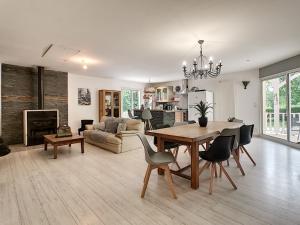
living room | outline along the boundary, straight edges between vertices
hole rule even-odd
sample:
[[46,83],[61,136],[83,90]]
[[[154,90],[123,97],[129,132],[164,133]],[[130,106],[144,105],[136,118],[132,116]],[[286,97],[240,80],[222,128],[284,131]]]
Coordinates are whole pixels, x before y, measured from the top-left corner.
[[0,130],[0,222],[5,225],[26,224],[267,224],[300,224],[299,160],[300,154],[300,33],[296,28],[298,24],[300,2],[292,0],[284,1],[220,1],[109,1],[26,1],[4,0],[0,3],[0,87],[1,91]]

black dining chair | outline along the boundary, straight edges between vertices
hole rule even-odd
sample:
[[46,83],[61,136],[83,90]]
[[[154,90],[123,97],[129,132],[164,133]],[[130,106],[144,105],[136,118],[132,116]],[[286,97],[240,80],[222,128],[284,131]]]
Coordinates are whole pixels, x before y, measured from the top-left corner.
[[[251,125],[244,125],[240,127],[240,132],[239,149],[244,152],[245,152],[254,165],[256,165],[256,163],[250,155],[244,146],[251,143],[251,141],[253,134],[254,126],[253,124]],[[239,150],[238,152],[238,159],[239,157]]]
[[209,194],[212,194],[214,175],[214,173],[215,175],[217,170],[216,168],[216,164],[218,164],[225,175],[234,188],[235,189],[237,189],[237,187],[225,169],[222,164],[222,162],[227,160],[230,156],[233,148],[235,137],[236,136],[219,136],[217,137],[216,137],[213,143],[212,143],[207,151],[201,151],[200,150],[199,155],[201,159],[206,160],[206,162],[199,172],[199,177],[205,168],[209,168],[210,166],[210,177]]
[[[171,152],[174,156],[175,160],[174,164],[175,163],[178,168],[178,169],[182,169],[181,168],[178,163],[177,161],[178,151],[179,153],[179,148],[180,144],[172,142],[167,142],[169,141],[165,142],[164,143],[164,149],[168,151],[169,152]],[[170,125],[166,124],[157,124],[155,127],[155,129],[160,129],[172,127]],[[157,148],[158,140],[157,142],[157,138],[158,137],[154,136],[154,144]],[[173,153],[172,153],[171,149],[174,149]]]
[[[231,129],[227,128],[221,131],[220,136],[235,136],[235,138],[233,146],[231,153],[235,161],[243,176],[245,176],[245,173],[241,165],[239,160],[238,155],[240,140],[240,128],[235,128]],[[221,167],[220,169],[220,178],[222,174],[222,172]],[[227,164],[229,167],[229,162],[227,159]]]

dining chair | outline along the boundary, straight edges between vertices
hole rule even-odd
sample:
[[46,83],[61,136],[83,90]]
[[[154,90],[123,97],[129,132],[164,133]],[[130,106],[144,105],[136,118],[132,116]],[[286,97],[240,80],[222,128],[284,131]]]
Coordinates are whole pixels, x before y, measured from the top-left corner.
[[[242,167],[238,158],[239,145],[240,141],[240,128],[235,128],[231,129],[227,128],[221,131],[220,136],[235,136],[233,147],[231,153],[235,161],[243,176],[245,176],[245,173]],[[220,178],[222,175],[222,171],[220,167]],[[227,160],[227,164],[229,167],[229,160]]]
[[150,120],[153,118],[151,112],[149,108],[147,108],[143,110],[142,114],[142,118],[145,122],[145,129],[146,131],[148,127],[149,130],[153,130],[153,128]]
[[227,160],[230,156],[233,148],[235,136],[217,136],[207,151],[200,151],[199,154],[200,158],[207,161],[206,162],[199,172],[199,177],[204,170],[205,169],[210,167],[210,177],[209,194],[212,194],[214,175],[216,176],[216,164],[218,164],[225,175],[234,188],[235,189],[237,189],[237,187],[225,169],[222,164],[222,162]]
[[[244,125],[240,127],[240,133],[239,148],[240,150],[245,152],[254,165],[256,165],[255,161],[253,159],[248,152],[244,146],[250,143],[253,135],[254,125],[254,124],[250,125]],[[238,160],[239,158],[239,150],[238,152]]]
[[133,115],[131,110],[129,108],[128,110],[128,115],[130,119],[137,119],[138,117]]
[[177,198],[173,185],[173,180],[171,175],[170,170],[168,165],[175,162],[176,161],[172,153],[170,152],[155,152],[152,148],[144,135],[140,133],[137,133],[137,135],[140,139],[144,147],[145,157],[145,159],[148,164],[144,179],[144,183],[141,195],[141,198],[144,198],[147,187],[151,173],[152,170],[158,168],[164,169],[168,185],[173,198]]
[[[174,162],[178,168],[178,169],[182,169],[181,168],[178,163],[177,160],[179,149],[180,144],[172,142],[170,142],[166,141],[165,143],[164,141],[164,149],[173,154],[175,159],[175,162]],[[169,128],[171,126],[167,124],[158,124],[154,127],[157,129]],[[154,144],[157,148],[158,140],[157,142],[157,138],[158,137],[154,136]],[[172,153],[171,149],[174,149],[173,153]]]

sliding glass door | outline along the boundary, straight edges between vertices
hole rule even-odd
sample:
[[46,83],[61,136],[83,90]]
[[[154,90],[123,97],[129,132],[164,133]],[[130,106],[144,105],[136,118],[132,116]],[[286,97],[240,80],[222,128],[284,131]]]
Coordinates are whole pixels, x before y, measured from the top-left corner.
[[295,72],[293,73],[287,73],[277,76],[274,78],[262,81],[263,113],[263,134],[277,138],[289,141],[296,143],[299,143],[300,139],[300,72]]
[[289,84],[290,94],[290,112],[291,110],[290,117],[290,122],[291,120],[290,127],[290,141],[296,143],[300,142],[300,72],[295,72],[297,73],[293,73],[289,74],[290,86]]
[[287,140],[287,86],[286,77],[287,76],[284,75],[271,79],[263,81],[263,132],[264,134],[278,138]]

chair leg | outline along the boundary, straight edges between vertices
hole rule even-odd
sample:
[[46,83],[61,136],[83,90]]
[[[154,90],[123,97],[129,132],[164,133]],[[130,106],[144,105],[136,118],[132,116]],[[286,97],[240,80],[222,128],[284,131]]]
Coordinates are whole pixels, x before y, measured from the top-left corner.
[[215,167],[215,163],[211,163],[211,168],[210,179],[209,194],[211,195],[212,194],[213,184],[214,175]]
[[208,166],[212,163],[207,161],[199,171],[199,177],[201,175],[205,168],[206,169],[208,167],[210,167]]
[[174,155],[176,162],[175,162],[179,170],[181,169],[181,168],[178,163],[177,159],[179,151],[179,147],[176,147],[174,150],[175,155],[174,153]]
[[229,162],[229,158],[227,161],[227,166],[229,167],[230,166]]
[[236,150],[235,149],[232,153],[233,157],[235,161],[243,176],[245,176],[245,173],[240,163],[240,162],[237,157],[236,151],[239,151],[238,149]]
[[148,183],[149,179],[151,174],[152,168],[150,164],[148,164],[148,165],[144,179],[144,183],[141,195],[141,198],[144,198]]
[[217,178],[218,177],[217,170],[217,166],[215,164],[215,170],[214,168],[215,172],[215,177]]
[[[222,175],[222,170],[220,166],[219,172],[219,176],[221,179]],[[222,162],[221,163],[222,165]]]
[[242,148],[246,154],[250,159],[255,166],[256,166],[256,163],[250,155],[244,146],[242,146]]
[[170,150],[172,149],[167,149],[168,152],[172,153],[174,157],[175,159],[175,163],[179,170],[181,169],[181,168],[178,163],[177,160],[178,153],[179,149],[179,147],[176,147],[173,152]]
[[218,163],[222,169],[222,170],[226,176],[227,178],[230,182],[234,188],[235,189],[237,189],[237,187],[233,181],[232,181],[231,177],[230,177],[225,169],[221,163]]
[[177,198],[174,188],[172,178],[169,167],[168,166],[167,164],[166,166],[164,166],[166,177],[169,188],[172,195],[174,199],[178,199]]

